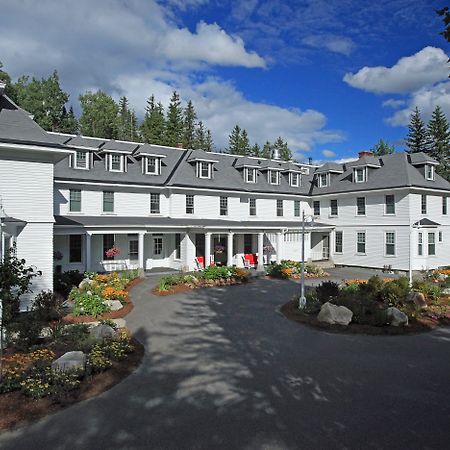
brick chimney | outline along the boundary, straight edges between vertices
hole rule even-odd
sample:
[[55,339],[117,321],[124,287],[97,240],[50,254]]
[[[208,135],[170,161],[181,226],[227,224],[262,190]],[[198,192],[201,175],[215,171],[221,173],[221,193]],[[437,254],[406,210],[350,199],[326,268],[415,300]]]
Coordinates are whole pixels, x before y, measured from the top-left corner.
[[183,143],[177,143],[176,147],[181,149],[185,148],[183,146]]
[[374,152],[368,151],[362,151],[358,153],[358,155],[359,159],[363,157],[369,157],[374,156],[373,153]]

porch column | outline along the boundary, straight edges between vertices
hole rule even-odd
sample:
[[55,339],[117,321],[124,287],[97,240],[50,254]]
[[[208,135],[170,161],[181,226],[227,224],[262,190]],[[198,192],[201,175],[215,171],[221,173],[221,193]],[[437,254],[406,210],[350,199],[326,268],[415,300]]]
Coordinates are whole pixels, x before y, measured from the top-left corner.
[[257,270],[259,271],[263,271],[264,269],[264,249],[263,245],[264,239],[264,234],[265,233],[262,232],[258,233],[258,259]]
[[211,234],[212,233],[209,232],[205,233],[205,267],[206,267],[210,266],[211,262]]
[[138,235],[138,252],[139,268],[144,269],[145,271],[144,254],[144,238],[145,234],[144,232],[140,232]]
[[276,260],[278,264],[281,263],[282,257],[282,249],[283,235],[282,231],[278,231],[280,232],[277,232],[277,243]]
[[90,233],[86,233],[85,236],[85,240],[86,246],[85,244],[86,260],[86,271],[89,272],[91,271],[91,235]]
[[233,238],[234,234],[233,232],[229,232],[227,236],[227,266],[232,266],[233,264],[233,253],[234,255],[233,246]]

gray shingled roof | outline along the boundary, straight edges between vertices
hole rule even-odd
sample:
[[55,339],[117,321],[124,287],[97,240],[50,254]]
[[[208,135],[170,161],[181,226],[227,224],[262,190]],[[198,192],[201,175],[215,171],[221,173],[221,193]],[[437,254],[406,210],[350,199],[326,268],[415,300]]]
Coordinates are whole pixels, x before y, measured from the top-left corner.
[[440,226],[440,224],[431,220],[427,218],[424,218],[414,223],[414,226],[423,227],[435,227]]
[[425,153],[421,152],[418,153],[412,153],[409,155],[409,159],[413,165],[436,164],[437,166],[438,162],[431,157]]
[[328,162],[316,169],[315,173],[319,173],[332,172],[340,173],[344,172],[343,165],[341,164],[336,163],[332,162]]
[[357,160],[346,163],[346,167],[351,167],[370,166],[381,167],[380,157],[376,156],[363,156]]

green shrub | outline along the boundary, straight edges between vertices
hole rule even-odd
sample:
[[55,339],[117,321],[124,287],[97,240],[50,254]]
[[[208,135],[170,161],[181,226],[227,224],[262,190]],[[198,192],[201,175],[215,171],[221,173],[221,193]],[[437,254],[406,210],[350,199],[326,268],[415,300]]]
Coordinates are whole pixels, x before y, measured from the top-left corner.
[[105,312],[109,311],[109,308],[103,304],[103,298],[98,295],[93,293],[89,291],[85,292],[79,292],[79,289],[73,288],[69,296],[75,303],[73,310],[74,316],[87,315],[97,316]]
[[44,324],[37,316],[34,311],[22,313],[16,320],[16,321],[8,325],[8,336],[15,348],[19,350],[28,351],[31,347],[35,345],[40,341],[40,337],[44,326]]
[[423,293],[427,300],[433,301],[437,301],[441,296],[443,291],[442,287],[438,284],[425,281],[415,280],[413,282],[413,289],[415,292],[419,292]]
[[226,266],[208,266],[203,270],[202,275],[203,279],[208,280],[214,280],[231,278],[233,274],[233,269]]
[[315,288],[316,292],[317,298],[321,303],[323,303],[333,300],[338,297],[339,293],[339,284],[335,282],[331,281],[325,281]]
[[62,296],[62,297],[66,298],[73,287],[77,287],[83,279],[83,274],[77,270],[73,270],[60,273],[54,272],[54,291]]
[[108,359],[101,345],[96,343],[92,348],[88,355],[88,364],[93,372],[101,372],[106,370],[111,367],[112,363],[110,359]]
[[165,276],[160,279],[158,283],[157,289],[160,291],[169,291],[172,286],[176,285],[176,280],[174,276],[170,275],[169,276]]
[[313,264],[306,264],[305,267],[306,272],[312,274],[318,275],[323,272],[323,270],[317,266]]
[[310,314],[316,314],[320,311],[322,304],[317,295],[316,289],[312,289],[305,294],[306,302],[304,310],[305,313]]
[[65,300],[61,297],[56,295],[50,291],[43,291],[35,297],[32,307],[32,309],[35,313],[38,319],[44,322],[48,322],[52,321],[59,320],[63,317],[65,308]]

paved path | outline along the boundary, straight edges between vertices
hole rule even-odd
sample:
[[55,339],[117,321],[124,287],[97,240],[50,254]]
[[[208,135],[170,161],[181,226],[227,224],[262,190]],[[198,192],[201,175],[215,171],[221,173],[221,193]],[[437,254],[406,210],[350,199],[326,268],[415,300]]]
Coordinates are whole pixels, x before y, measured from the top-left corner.
[[278,307],[298,290],[298,284],[280,281],[257,280],[246,286],[201,290],[170,297],[154,297],[149,292],[153,279],[148,279],[132,291],[136,307],[127,319],[128,324],[147,348],[143,365],[126,380],[98,397],[78,404],[32,425],[0,436],[0,449],[209,449],[447,449],[450,433],[450,329],[415,336],[393,337],[357,336],[329,334],[288,321],[278,313]]

